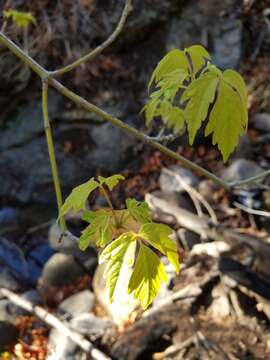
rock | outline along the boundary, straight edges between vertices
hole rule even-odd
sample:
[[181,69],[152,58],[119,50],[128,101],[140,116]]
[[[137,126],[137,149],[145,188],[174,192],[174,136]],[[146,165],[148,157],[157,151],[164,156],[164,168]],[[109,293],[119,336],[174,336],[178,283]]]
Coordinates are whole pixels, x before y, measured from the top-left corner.
[[198,189],[199,193],[209,202],[211,203],[213,200],[213,194],[218,191],[219,188],[220,190],[220,186],[215,183],[211,180],[202,180],[199,184]]
[[28,268],[29,278],[35,285],[42,272],[42,270],[47,261],[49,260],[54,253],[52,249],[48,244],[44,243],[35,247],[30,251],[29,252],[26,257],[27,264]]
[[71,328],[92,339],[92,341],[97,339],[103,337],[106,331],[110,330],[115,327],[115,325],[112,321],[103,319],[98,317],[93,314],[89,313],[84,313],[86,314],[81,314],[71,320],[70,324]]
[[199,183],[199,179],[190,170],[180,167],[182,166],[177,165],[173,165],[168,168],[170,172],[170,173],[165,170],[167,169],[162,169],[161,174],[159,179],[159,183],[162,191],[167,192],[185,192],[185,188],[184,187],[178,179],[182,179],[186,184],[192,187],[196,187]]
[[82,359],[81,354],[82,354],[80,350],[76,344],[72,342],[72,340],[68,338],[62,333],[55,329],[51,329],[48,340],[48,355],[47,360],[64,360],[62,359],[69,360],[80,360]]
[[[69,232],[65,232],[67,233],[61,237],[62,231],[57,223],[55,223],[50,227],[48,236],[50,245],[54,250],[65,254],[72,255],[89,273],[93,273],[97,265],[98,260],[97,259],[97,253],[96,248],[90,247],[84,251],[81,251],[78,246],[78,238]],[[60,242],[60,237],[62,238]]]
[[[218,67],[225,68],[234,68],[238,66],[241,58],[241,48],[242,26],[241,22],[228,16],[222,16],[225,10],[228,15],[233,8],[233,1],[223,2],[207,0],[207,1],[188,2],[184,7],[180,15],[174,17],[174,19],[168,23],[167,50],[174,48],[184,48],[196,44],[202,44],[208,47],[214,62]],[[209,5],[214,3],[216,5]]]
[[238,145],[236,149],[232,155],[231,159],[236,159],[241,158],[248,159],[253,157],[254,153],[254,151],[252,143],[250,139],[249,138],[247,133],[244,134],[244,135],[240,137]]
[[254,118],[252,123],[253,125],[256,129],[266,133],[270,132],[270,114],[266,113],[257,113]]
[[245,179],[260,174],[263,170],[262,168],[253,161],[244,159],[237,159],[230,164],[229,167],[224,170],[222,174],[222,178],[227,181],[237,181]]
[[[94,341],[102,337],[107,331],[111,331],[115,325],[110,321],[99,318],[92,314],[81,314],[72,319],[68,324],[69,327]],[[49,337],[48,348],[53,355],[52,360],[83,360],[81,349],[74,343],[64,335],[57,330],[53,329],[50,333]]]
[[[7,125],[0,133],[0,151],[6,150],[10,148],[19,146],[30,141],[44,132],[43,118],[42,111],[42,103],[40,97],[33,98],[27,103],[16,107],[16,111],[15,115],[12,114],[8,120]],[[56,91],[52,90],[49,97],[49,113],[56,114],[59,103],[61,97]]]
[[185,250],[191,250],[196,244],[200,244],[201,242],[200,236],[196,233],[186,229],[180,228],[177,232],[178,237],[182,244]]
[[74,260],[73,256],[59,253],[56,253],[51,257],[45,265],[42,272],[42,278],[44,285],[55,286],[61,286],[73,283],[75,281],[84,274],[82,267]]
[[222,253],[227,252],[231,250],[231,246],[223,241],[216,241],[214,242],[209,242],[197,244],[194,245],[192,249],[190,254],[193,255],[201,255],[203,254],[211,256],[215,258],[219,258]]
[[[74,186],[86,181],[92,176],[95,176],[97,168],[107,172],[116,173],[125,167],[132,153],[132,149],[134,145],[134,141],[118,128],[109,123],[95,124],[89,124],[89,128],[68,130],[60,128],[55,135],[55,148],[59,169],[59,175],[62,180],[63,190],[65,195],[69,194]],[[9,148],[1,152],[0,163],[1,178],[0,179],[0,196],[19,201],[24,203],[33,202],[39,202],[47,204],[55,204],[55,197],[46,141],[43,137],[37,137],[29,141],[15,147]],[[80,151],[78,156],[66,153],[63,146],[67,143],[72,143],[73,148]],[[35,176],[33,174],[29,169],[34,170]]]
[[84,290],[77,293],[67,298],[59,304],[58,311],[61,313],[66,313],[74,317],[83,313],[87,313],[92,311],[95,304],[95,295],[89,290]]
[[[132,294],[127,294],[127,283],[119,287],[119,294],[115,296],[115,299],[113,303],[110,303],[109,296],[109,291],[106,286],[106,282],[103,276],[105,267],[106,264],[102,264],[97,267],[93,280],[93,287],[97,300],[100,304],[106,311],[113,321],[119,325],[129,318],[129,317],[135,310],[139,306],[139,302],[133,298]],[[127,275],[127,280],[129,277],[127,273]]]
[[8,322],[4,321],[0,321],[0,352],[2,352],[6,350],[10,347],[14,345],[17,341],[19,336],[19,332],[17,328],[12,324]]
[[0,287],[7,288],[10,290],[15,291],[20,291],[22,287],[22,285],[12,274],[9,268],[4,266],[5,267],[1,266],[0,273]]
[[6,225],[12,223],[12,222],[17,220],[17,212],[14,208],[10,207],[4,207],[0,209],[0,224],[1,226]]

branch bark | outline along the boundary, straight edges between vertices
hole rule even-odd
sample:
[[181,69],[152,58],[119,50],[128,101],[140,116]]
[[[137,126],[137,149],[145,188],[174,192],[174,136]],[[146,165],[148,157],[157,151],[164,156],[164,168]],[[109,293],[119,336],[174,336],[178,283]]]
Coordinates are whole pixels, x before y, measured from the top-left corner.
[[[47,142],[49,156],[50,160],[52,174],[58,209],[58,213],[60,213],[60,210],[63,204],[62,193],[58,170],[57,162],[55,154],[53,139],[50,123],[49,117],[48,106],[48,83],[44,80],[42,83],[42,108],[43,112],[44,126]],[[65,220],[62,215],[60,218],[60,224],[62,231],[66,231],[66,225]]]
[[48,325],[56,329],[62,333],[77,345],[85,352],[91,356],[95,360],[110,360],[110,358],[99,350],[92,345],[94,344],[91,343],[80,334],[72,330],[68,327],[56,317],[41,307],[35,305],[9,290],[5,288],[0,288],[0,294],[5,297],[9,299],[12,303],[21,308],[36,316]]
[[46,70],[20,48],[11,40],[4,35],[3,32],[0,32],[0,43],[6,47],[17,57],[28,66],[43,80],[48,81],[49,84],[80,107],[99,116],[105,120],[110,122],[132,136],[176,160],[186,167],[210,179],[226,190],[231,191],[235,188],[245,185],[251,184],[255,181],[270,175],[270,170],[263,172],[255,177],[251,177],[237,182],[227,182],[202,167],[178,154],[154,140],[153,140],[143,133],[132,127],[115,117],[107,113],[78,95],[67,88],[54,78],[50,72]]

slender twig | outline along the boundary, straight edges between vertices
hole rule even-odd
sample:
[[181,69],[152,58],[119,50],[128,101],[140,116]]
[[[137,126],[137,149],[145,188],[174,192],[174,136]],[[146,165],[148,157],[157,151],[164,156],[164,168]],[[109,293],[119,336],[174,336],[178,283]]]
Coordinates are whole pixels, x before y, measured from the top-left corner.
[[230,183],[231,187],[237,188],[238,187],[242,187],[244,185],[248,185],[256,183],[256,181],[260,180],[270,175],[270,169],[265,171],[259,174],[249,178]]
[[124,9],[123,10],[121,17],[113,33],[100,45],[94,49],[94,50],[70,64],[50,73],[54,76],[56,75],[60,75],[68,72],[78,67],[84,63],[92,60],[96,57],[115,41],[118,36],[121,32],[123,28],[129,14],[131,10],[131,0],[126,0]]
[[[51,168],[52,175],[58,208],[58,212],[60,215],[60,210],[63,204],[62,194],[60,181],[59,176],[57,163],[56,159],[54,146],[51,128],[49,119],[48,106],[48,85],[47,81],[42,81],[42,106],[43,112],[44,126],[47,142],[49,156]],[[62,215],[59,220],[62,231],[66,231],[66,225],[65,220]]]
[[165,144],[169,142],[172,142],[177,139],[178,136],[179,138],[179,134],[174,134],[162,135],[158,134],[157,136],[148,136],[148,139],[153,140],[160,143],[165,143]]
[[243,205],[237,202],[233,202],[233,205],[245,212],[249,214],[261,216],[268,217],[270,217],[270,212],[261,210],[254,209]]
[[9,290],[5,288],[0,288],[0,294],[10,300],[14,304],[19,307],[36,316],[48,325],[56,329],[63,334],[72,341],[95,360],[110,360],[110,358],[102,352],[93,346],[93,344],[91,343],[79,333],[71,329],[65,324],[52,314],[48,312],[43,308],[34,304]]
[[243,183],[248,184],[259,178],[264,177],[269,174],[270,170],[267,171],[254,177],[248,178],[237,182],[231,183],[227,182],[200,166],[153,140],[148,138],[149,137],[136,129],[126,124],[122,121],[107,113],[70,90],[60,83],[60,82],[53,78],[50,72],[46,70],[21,49],[1,32],[0,33],[0,43],[7,47],[10,51],[29,67],[43,79],[48,81],[48,83],[65,96],[79,106],[90,112],[92,112],[99,116],[105,120],[110,122],[127,133],[174,159],[178,161],[183,165],[188,168],[201,174],[210,179],[228,191],[236,187],[242,186]]

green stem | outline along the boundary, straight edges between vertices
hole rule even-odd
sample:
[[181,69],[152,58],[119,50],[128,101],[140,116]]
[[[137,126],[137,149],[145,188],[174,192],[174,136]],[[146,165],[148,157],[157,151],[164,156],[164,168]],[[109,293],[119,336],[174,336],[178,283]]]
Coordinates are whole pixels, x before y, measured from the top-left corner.
[[[60,213],[60,210],[63,204],[62,194],[57,164],[52,134],[49,118],[48,107],[48,84],[45,80],[42,83],[42,106],[43,112],[44,126],[46,137],[47,143],[50,162],[55,191],[57,202],[58,209],[58,213]],[[65,220],[62,215],[60,218],[60,225],[63,232],[66,230],[66,225]]]
[[[205,169],[157,142],[136,129],[126,124],[122,121],[104,111],[73,92],[64,86],[58,81],[52,77],[52,73],[46,70],[21,49],[1,32],[0,33],[0,43],[7,47],[11,52],[27,65],[44,80],[47,80],[47,82],[62,94],[81,107],[90,112],[93,112],[105,120],[110,122],[127,133],[144,142],[181,163],[185,166],[207,177],[225,189],[229,191],[238,186],[239,185],[248,184],[254,182],[254,177],[248,178],[231,184],[218,177]],[[268,170],[256,176],[256,180],[269,174]]]
[[110,198],[107,192],[101,184],[100,188],[99,188],[101,193],[105,198],[111,210],[114,211],[114,208]]

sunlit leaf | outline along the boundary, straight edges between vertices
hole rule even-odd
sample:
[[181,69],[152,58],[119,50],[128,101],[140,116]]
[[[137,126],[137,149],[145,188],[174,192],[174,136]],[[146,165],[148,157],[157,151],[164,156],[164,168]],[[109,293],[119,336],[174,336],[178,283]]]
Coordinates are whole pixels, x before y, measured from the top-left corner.
[[211,59],[211,57],[205,48],[200,45],[194,45],[184,50],[190,55],[194,74],[198,74],[196,73],[205,65],[206,61]]
[[183,94],[182,101],[189,100],[185,108],[185,119],[186,119],[189,136],[189,142],[192,146],[195,136],[197,132],[201,126],[203,121],[206,119],[210,105],[214,100],[218,82],[218,76],[214,73],[206,73],[191,83]]
[[90,180],[74,188],[71,193],[66,199],[63,205],[60,210],[59,214],[59,218],[63,216],[71,210],[72,210],[76,213],[82,210],[85,210],[86,206],[86,201],[91,193],[97,188],[99,187],[99,183],[94,180],[94,178],[91,178]]
[[132,217],[134,217],[136,220],[142,224],[151,222],[151,215],[149,207],[147,203],[145,202],[140,202],[135,199],[127,199],[126,201],[126,205],[128,210]]
[[213,145],[217,144],[222,154],[225,163],[228,159],[229,155],[233,152],[238,143],[240,137],[243,133],[247,124],[247,111],[240,96],[236,92],[227,82],[222,79],[220,79],[219,83],[218,96],[210,115],[209,121],[206,128],[205,133],[206,136],[212,133],[212,139]]
[[168,226],[163,224],[149,223],[145,223],[141,228],[139,232],[139,236],[140,236],[151,245],[158,250],[163,254],[168,257],[168,259],[174,267],[177,273],[179,272],[179,257],[177,251],[177,247],[174,241],[170,237],[172,234],[172,229]]
[[154,80],[157,83],[167,74],[175,70],[183,70],[188,73],[189,66],[188,61],[183,51],[177,50],[179,49],[174,49],[169,52],[158,64],[153,73],[147,88],[150,88]]
[[3,13],[5,19],[11,19],[17,27],[22,28],[27,28],[31,23],[35,25],[37,25],[37,21],[36,19],[31,13],[27,12],[18,11],[13,9],[8,9],[10,10],[5,10]]
[[[79,239],[79,248],[82,250],[86,250],[88,246],[92,243],[99,247],[103,247],[107,245],[111,241],[113,237],[113,229],[109,226],[113,220],[113,215],[111,211],[101,210],[97,210],[99,211],[91,212],[91,222],[89,226],[83,231],[81,236]],[[89,217],[90,211],[84,218],[85,220],[87,215],[90,221]]]
[[125,179],[124,176],[123,176],[119,174],[116,174],[106,178],[101,176],[98,177],[98,180],[101,185],[102,185],[106,184],[111,191],[112,191],[115,186],[121,181]]
[[178,133],[184,128],[185,124],[184,112],[183,109],[173,106],[170,110],[167,116],[166,121],[167,126],[173,130],[175,132],[173,133]]
[[139,300],[141,304],[143,309],[146,309],[152,302],[160,290],[161,282],[167,282],[168,280],[164,266],[157,255],[144,244],[140,243],[140,246],[138,256],[136,260],[134,270],[131,276],[128,287],[128,292],[133,294],[134,298]]
[[100,263],[107,262],[104,274],[106,281],[107,286],[109,290],[110,301],[113,302],[115,295],[117,287],[122,287],[128,283],[129,279],[126,279],[127,274],[131,273],[127,270],[132,267],[134,263],[135,258],[136,244],[136,238],[133,233],[129,232],[123,234],[115,240],[105,248],[100,256],[99,261]]

